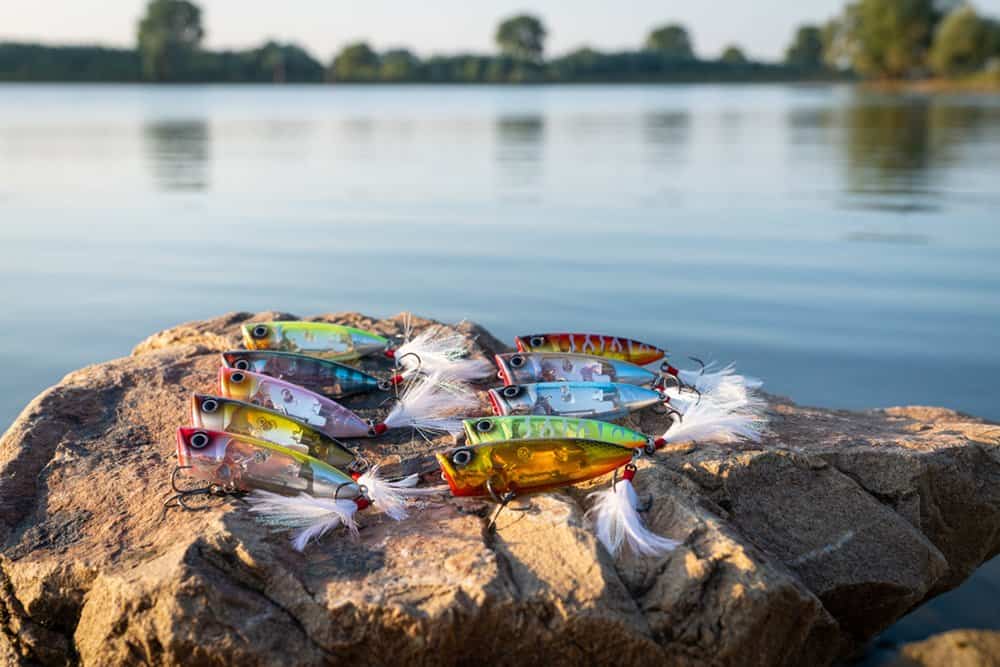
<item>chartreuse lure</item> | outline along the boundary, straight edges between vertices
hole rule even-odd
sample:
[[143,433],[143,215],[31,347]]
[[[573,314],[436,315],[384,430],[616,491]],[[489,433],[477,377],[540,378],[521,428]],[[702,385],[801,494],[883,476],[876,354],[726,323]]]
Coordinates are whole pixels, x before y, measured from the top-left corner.
[[452,494],[461,497],[489,497],[499,502],[501,509],[516,496],[547,491],[580,483],[625,467],[623,478],[615,482],[610,489],[590,494],[595,503],[588,514],[594,519],[598,538],[614,556],[625,542],[638,554],[653,556],[661,555],[675,548],[679,542],[653,534],[644,526],[638,512],[638,498],[631,484],[637,468],[632,462],[641,450],[588,439],[557,438],[490,442],[458,448],[435,455]]
[[556,416],[518,415],[467,419],[463,421],[466,443],[471,446],[486,443],[530,439],[570,438],[603,442],[631,449],[645,447],[651,442],[649,437],[637,431],[614,423],[591,419],[582,419]]
[[[355,453],[324,432],[273,410],[227,398],[196,394],[192,395],[192,424],[196,427],[264,440],[302,453],[336,466],[348,466],[356,460]],[[362,433],[367,434],[367,424],[361,422]]]
[[249,322],[242,325],[244,343],[248,350],[268,350],[298,353],[338,361],[348,361],[371,355],[382,354],[393,359],[403,370],[404,374],[419,371],[426,373],[445,372],[453,379],[470,380],[487,377],[492,373],[492,365],[485,359],[465,359],[469,352],[467,340],[460,334],[441,327],[429,328],[396,348],[392,347],[389,339],[370,331],[327,322],[288,321]]
[[[511,355],[498,355],[497,360],[501,378],[508,384],[562,380],[567,381],[601,381],[645,385],[655,384],[661,376],[633,366],[645,366],[666,357],[666,352],[655,346],[626,338],[584,333],[543,333],[515,337],[516,348],[522,353],[545,353],[535,359],[526,354],[521,358]],[[695,359],[702,367],[697,370],[678,369],[665,361],[660,366],[661,374],[675,377],[684,385],[692,387],[716,400],[727,402],[747,401],[749,392],[760,387],[763,383],[755,378],[738,374],[731,365],[719,368],[712,364],[706,365]],[[584,355],[627,363],[612,363],[598,364],[574,357]]]
[[229,494],[248,493],[251,509],[273,525],[297,529],[293,539],[294,548],[301,551],[311,539],[342,525],[357,534],[356,512],[374,504],[395,520],[406,518],[405,497],[421,493],[410,488],[416,479],[407,479],[400,483],[387,482],[378,477],[376,467],[355,477],[299,451],[245,435],[237,435],[205,429],[181,428],[177,434],[177,453],[180,469],[187,470],[191,476],[208,484],[204,489],[181,490],[174,484],[176,503],[184,505],[184,497],[197,493]]
[[223,366],[239,371],[247,371],[288,381],[335,398],[380,391],[389,391],[404,380],[400,373],[383,380],[357,369],[328,359],[303,354],[273,350],[235,350],[222,353]]

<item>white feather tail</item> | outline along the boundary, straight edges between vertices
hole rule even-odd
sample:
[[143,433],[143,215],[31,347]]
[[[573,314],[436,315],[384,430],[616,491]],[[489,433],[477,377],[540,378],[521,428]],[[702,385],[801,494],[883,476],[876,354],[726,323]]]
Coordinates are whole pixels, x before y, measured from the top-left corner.
[[767,423],[766,418],[755,409],[736,408],[706,400],[689,405],[683,413],[682,418],[674,422],[661,436],[665,442],[670,443],[690,441],[724,443],[731,443],[744,439],[759,442]]
[[492,376],[496,372],[493,364],[489,360],[464,358],[470,353],[467,341],[463,335],[440,327],[432,327],[404,343],[395,351],[394,356],[403,368],[406,375],[410,375],[418,371],[428,374],[441,372],[457,380],[470,381]]
[[454,415],[472,410],[480,405],[474,393],[460,383],[453,381],[440,372],[436,372],[426,377],[414,380],[404,389],[396,403],[384,421],[385,426],[389,429],[411,427],[421,430],[444,432],[456,434],[463,432],[461,418]]
[[612,556],[617,555],[624,543],[635,553],[644,556],[658,556],[673,550],[680,542],[657,535],[645,527],[637,510],[638,497],[631,481],[632,471],[627,470],[624,478],[618,481],[612,488],[592,493],[588,496],[595,501],[587,515],[594,523],[597,537]]
[[358,477],[357,483],[365,488],[366,494],[376,508],[382,511],[391,518],[398,521],[407,518],[407,511],[405,506],[407,499],[441,493],[443,487],[435,487],[415,488],[420,476],[415,474],[394,482],[387,481],[379,475],[379,466],[376,464],[363,474]]
[[310,540],[321,537],[331,530],[344,525],[355,537],[358,533],[355,515],[359,507],[354,500],[340,499],[335,500],[318,498],[305,494],[292,497],[259,490],[250,494],[247,499],[251,506],[250,511],[257,513],[265,523],[280,527],[297,529],[292,538],[293,549],[302,552]]
[[699,371],[689,370],[678,370],[678,378],[683,382],[696,388],[706,398],[722,403],[744,403],[752,400],[753,391],[760,388],[764,382],[756,378],[736,373],[734,366],[730,364],[715,371],[715,363],[711,362]]

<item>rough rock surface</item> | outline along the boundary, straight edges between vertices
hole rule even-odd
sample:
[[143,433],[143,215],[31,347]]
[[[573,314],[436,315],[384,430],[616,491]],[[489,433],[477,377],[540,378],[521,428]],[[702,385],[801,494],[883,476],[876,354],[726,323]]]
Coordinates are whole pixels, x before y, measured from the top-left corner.
[[980,630],[957,630],[936,635],[926,640],[905,645],[901,649],[898,657],[890,667],[1000,667],[1000,632]]
[[[174,456],[174,430],[187,420],[189,393],[213,389],[218,351],[238,344],[238,324],[252,317],[244,313],[183,325],[143,341],[132,356],[76,371],[30,403],[0,441],[0,664],[164,664],[209,665],[319,664],[348,659],[367,664],[530,664],[823,665],[846,656],[920,602],[955,586],[1000,549],[1000,427],[944,409],[915,407],[853,412],[806,408],[771,396],[773,433],[762,445],[674,447],[641,462],[636,488],[656,501],[645,519],[658,532],[684,541],[680,549],[660,559],[609,558],[585,524],[586,488],[534,497],[529,510],[504,512],[494,535],[483,531],[490,508],[479,501],[426,502],[409,521],[394,524],[367,512],[359,541],[334,533],[302,554],[290,550],[285,536],[255,522],[236,499],[220,500],[204,512],[161,511]],[[369,458],[391,462],[420,458],[441,444],[400,436],[360,443]],[[401,331],[402,317],[378,322],[354,313],[319,317],[393,334]],[[480,354],[503,348],[487,333],[467,325]],[[663,428],[662,417],[645,413],[631,423],[649,433]]]

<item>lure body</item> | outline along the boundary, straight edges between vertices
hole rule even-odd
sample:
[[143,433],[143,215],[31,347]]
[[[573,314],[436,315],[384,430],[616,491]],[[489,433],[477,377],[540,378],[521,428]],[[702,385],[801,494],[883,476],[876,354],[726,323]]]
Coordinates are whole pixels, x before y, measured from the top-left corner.
[[455,449],[436,456],[453,495],[458,496],[498,496],[508,492],[533,493],[571,485],[605,474],[631,461],[635,450],[607,443],[588,440],[552,438],[548,439],[494,442]]
[[642,366],[663,358],[667,352],[654,346],[630,339],[596,334],[580,333],[542,333],[515,337],[516,348],[522,352],[556,352],[582,354],[618,359]]
[[506,386],[500,389],[490,389],[488,393],[495,415],[555,415],[572,417],[614,419],[640,409],[664,402],[664,396],[652,389],[631,385],[615,383],[553,382]]
[[245,346],[252,350],[273,350],[298,353],[336,360],[353,360],[367,355],[386,352],[389,347],[389,340],[372,332],[342,325],[324,322],[290,321],[272,321],[268,322],[245,323],[241,327]]
[[257,373],[283,379],[333,397],[341,397],[362,393],[366,393],[388,388],[388,383],[384,384],[377,378],[367,373],[331,360],[297,353],[274,350],[234,350],[222,354],[223,364],[229,368]]
[[333,400],[290,382],[246,371],[221,368],[219,376],[220,393],[226,397],[270,409],[306,423],[331,438],[359,438],[370,436],[370,424],[354,412]]
[[554,416],[528,415],[512,415],[463,420],[463,425],[467,443],[471,446],[492,442],[519,440],[531,440],[551,438],[563,438],[580,439],[603,442],[629,448],[646,447],[650,439],[644,434],[620,425],[599,420]]
[[264,490],[287,495],[306,493],[318,497],[342,499],[353,499],[361,496],[361,489],[350,476],[323,462],[300,452],[248,436],[230,434],[204,429],[180,428],[177,434],[177,453],[179,464],[190,468],[191,475],[206,482],[228,489],[241,491]]
[[651,385],[659,378],[657,374],[635,364],[618,359],[581,354],[558,352],[524,352],[520,353],[497,354],[495,358],[499,371],[499,376],[506,385],[542,382],[613,382],[637,385]]
[[227,398],[195,394],[192,398],[192,422],[196,427],[264,440],[313,457],[337,466],[347,466],[355,460],[355,454],[327,434],[274,410]]

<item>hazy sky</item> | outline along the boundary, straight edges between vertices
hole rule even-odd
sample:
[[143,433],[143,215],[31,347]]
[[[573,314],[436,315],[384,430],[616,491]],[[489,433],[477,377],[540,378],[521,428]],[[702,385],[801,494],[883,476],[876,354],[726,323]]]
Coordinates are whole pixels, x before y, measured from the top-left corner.
[[[845,0],[704,0],[700,2],[671,3],[648,0],[537,0],[518,2],[507,0],[425,0],[421,2],[378,0],[285,0],[281,2],[253,0],[200,0],[209,47],[244,47],[258,44],[269,38],[298,42],[324,62],[345,43],[364,38],[377,48],[408,46],[420,53],[493,50],[493,32],[499,19],[525,9],[540,16],[549,28],[548,53],[561,53],[585,44],[605,49],[636,48],[651,26],[674,20],[685,24],[693,35],[696,51],[703,56],[716,56],[728,43],[739,43],[752,56],[768,59],[780,57],[796,26],[805,21],[820,22],[837,13]],[[135,24],[145,5],[145,0],[0,0],[0,40],[34,40],[55,43],[100,43],[123,46],[134,44]],[[1000,15],[1000,0],[981,0],[975,5],[988,14]]]

